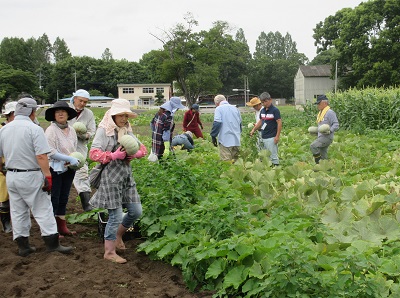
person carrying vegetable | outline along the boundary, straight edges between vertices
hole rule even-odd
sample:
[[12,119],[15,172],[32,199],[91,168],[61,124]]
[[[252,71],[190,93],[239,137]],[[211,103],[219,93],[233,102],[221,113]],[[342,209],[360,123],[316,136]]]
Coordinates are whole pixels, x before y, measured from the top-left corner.
[[70,191],[75,174],[75,170],[68,166],[77,166],[81,162],[76,158],[69,155],[77,150],[77,138],[75,130],[69,125],[68,120],[74,118],[77,114],[75,110],[69,107],[66,101],[57,101],[53,106],[45,111],[45,119],[51,122],[50,126],[46,129],[45,134],[51,149],[49,155],[50,169],[53,181],[51,196],[54,214],[55,215],[59,234],[65,236],[69,236],[77,233],[69,230],[67,226],[65,217],[66,213],[66,207],[68,202]]
[[264,107],[261,109],[259,119],[255,126],[252,129],[250,133],[251,137],[257,131],[261,128],[262,144],[262,149],[267,150],[271,153],[270,158],[273,167],[279,165],[278,148],[278,144],[280,139],[280,135],[282,128],[282,121],[279,109],[272,104],[272,98],[268,92],[263,92],[259,97]]
[[328,148],[333,141],[334,136],[334,132],[339,129],[339,123],[335,112],[330,108],[328,98],[324,95],[319,95],[315,103],[319,111],[316,121],[318,125],[318,135],[317,139],[312,142],[310,146],[310,149],[313,155],[316,164],[318,164],[321,159],[328,159]]
[[[69,106],[77,111],[77,116],[69,120],[69,124],[76,130],[78,140],[77,145],[77,151],[83,155],[85,159],[87,158],[88,148],[88,142],[94,135],[96,131],[96,127],[95,118],[93,112],[89,109],[86,106],[90,98],[89,92],[83,89],[78,89],[73,95],[70,101]],[[88,166],[86,162],[83,166],[77,170],[73,182],[74,186],[81,200],[82,209],[86,212],[92,209],[89,203],[91,193],[91,189],[88,176]]]
[[[54,217],[50,194],[52,187],[52,176],[50,172],[47,154],[51,151],[42,128],[34,123],[37,105],[36,101],[32,98],[23,98],[17,101],[15,112],[15,119],[0,130],[0,157],[5,157],[5,165],[7,169],[6,181],[10,199],[10,205],[13,230],[13,239],[17,242],[19,250],[18,255],[25,257],[37,250],[29,244],[29,240],[31,224],[30,211],[35,219],[38,224],[48,252],[55,251],[66,254],[72,252],[73,248],[60,245],[56,222]],[[0,162],[0,172],[3,166]]]
[[174,113],[179,109],[186,108],[183,106],[179,97],[171,97],[167,102],[160,106],[159,111],[155,115],[150,123],[152,132],[152,155],[154,155],[158,158],[150,161],[155,161],[162,158],[163,154],[168,155],[170,151],[170,143],[172,139],[172,134],[174,130],[175,126],[173,119]]
[[[104,259],[121,264],[128,262],[116,253],[116,249],[126,249],[121,237],[126,231],[142,215],[142,207],[140,199],[132,173],[132,169],[130,163],[131,159],[141,158],[147,155],[147,150],[145,146],[139,142],[132,132],[132,128],[128,120],[138,115],[131,110],[129,101],[125,99],[114,99],[111,104],[111,108],[106,112],[98,127],[89,152],[89,158],[94,161],[99,162],[106,165],[101,174],[100,183],[98,189],[92,197],[89,203],[96,208],[103,208],[108,210],[108,220],[105,228],[104,237]],[[139,146],[136,146],[136,153],[130,155],[126,154],[133,148],[123,148],[120,143],[126,134],[135,138]],[[127,213],[123,216],[123,207],[127,209]]]

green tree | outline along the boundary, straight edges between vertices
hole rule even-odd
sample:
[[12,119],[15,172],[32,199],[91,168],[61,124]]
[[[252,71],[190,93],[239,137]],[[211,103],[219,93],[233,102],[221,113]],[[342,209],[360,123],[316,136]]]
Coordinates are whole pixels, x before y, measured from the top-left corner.
[[68,58],[71,58],[72,56],[68,47],[64,39],[57,37],[53,44],[52,50],[53,48],[53,54],[55,63],[57,63]]
[[317,52],[324,51],[334,47],[337,51],[337,58],[339,66],[338,71],[342,88],[372,86],[378,87],[383,86],[392,86],[400,84],[400,75],[399,71],[400,65],[400,33],[399,29],[400,17],[400,2],[397,0],[372,0],[374,1],[363,2],[353,9],[347,8],[338,11],[334,16],[330,16],[316,26],[313,37],[317,46]]
[[164,102],[164,96],[161,91],[158,91],[155,96],[156,97],[155,104],[155,105],[159,106],[163,104]]
[[31,58],[31,49],[27,43],[25,42],[23,38],[11,38],[6,37],[2,41],[0,45],[0,63],[7,64],[11,66],[12,68],[17,69],[23,70],[34,71],[33,62]]
[[115,60],[113,58],[113,56],[109,48],[106,48],[102,54],[101,57],[102,60],[107,61],[107,62]]

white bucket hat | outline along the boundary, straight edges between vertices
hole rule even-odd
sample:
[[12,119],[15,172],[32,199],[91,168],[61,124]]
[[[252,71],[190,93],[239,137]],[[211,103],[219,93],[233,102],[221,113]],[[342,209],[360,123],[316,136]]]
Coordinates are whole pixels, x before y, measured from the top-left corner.
[[14,102],[10,102],[5,105],[5,108],[4,115],[8,115],[12,112],[15,112],[16,107],[17,103],[16,101],[12,101]]
[[73,97],[80,96],[78,97],[83,97],[89,99],[90,99],[90,95],[89,92],[83,89],[80,89],[75,92],[73,92]]
[[110,115],[112,116],[120,114],[128,114],[129,119],[130,118],[133,118],[137,116],[137,114],[130,109],[130,104],[128,100],[120,98],[118,98],[111,101]]

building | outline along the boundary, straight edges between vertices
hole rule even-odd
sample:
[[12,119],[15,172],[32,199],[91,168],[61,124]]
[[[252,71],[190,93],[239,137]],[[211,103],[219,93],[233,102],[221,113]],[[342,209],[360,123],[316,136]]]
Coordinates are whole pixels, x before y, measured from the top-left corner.
[[156,84],[118,84],[118,97],[123,98],[129,100],[134,108],[150,108],[154,106],[157,99],[157,93],[161,93],[164,97],[164,101],[168,100],[172,95],[172,85],[165,83],[158,83]]
[[[87,106],[90,107],[111,107],[111,101],[115,99],[114,98],[103,96],[90,96]],[[68,101],[68,103],[71,99],[71,97],[66,98],[58,99],[61,101]]]
[[321,65],[305,66],[300,66],[294,79],[294,89],[295,105],[303,105],[310,101],[313,101],[317,96],[334,90],[335,81],[331,78],[331,65]]

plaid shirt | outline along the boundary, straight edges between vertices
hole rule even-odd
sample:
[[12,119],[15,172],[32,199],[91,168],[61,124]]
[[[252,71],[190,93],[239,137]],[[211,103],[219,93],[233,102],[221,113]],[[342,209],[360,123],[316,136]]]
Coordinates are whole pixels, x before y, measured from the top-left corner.
[[173,117],[170,111],[164,110],[162,114],[157,112],[151,122],[152,136],[152,149],[153,153],[160,157],[164,151],[164,142],[172,140],[172,135],[175,125],[173,121]]

